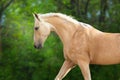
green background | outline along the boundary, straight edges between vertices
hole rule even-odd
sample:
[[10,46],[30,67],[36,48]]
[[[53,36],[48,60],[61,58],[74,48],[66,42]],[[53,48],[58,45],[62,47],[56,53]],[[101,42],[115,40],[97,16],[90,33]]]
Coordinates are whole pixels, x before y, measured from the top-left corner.
[[[61,42],[59,38],[55,33],[51,33],[46,42],[44,48],[40,50],[34,49],[33,44],[33,33],[34,19],[32,13],[36,12],[37,13],[41,13],[58,12],[63,13],[69,15],[73,17],[79,21],[84,22],[90,24],[94,27],[102,31],[109,32],[115,32],[119,33],[120,31],[120,0],[0,0],[0,80],[54,80],[54,79],[58,72],[64,60],[63,55],[63,47]],[[99,65],[90,65],[91,70],[92,80],[120,80],[120,65],[101,66]],[[62,80],[83,80],[83,77],[79,68],[80,67],[76,67]]]

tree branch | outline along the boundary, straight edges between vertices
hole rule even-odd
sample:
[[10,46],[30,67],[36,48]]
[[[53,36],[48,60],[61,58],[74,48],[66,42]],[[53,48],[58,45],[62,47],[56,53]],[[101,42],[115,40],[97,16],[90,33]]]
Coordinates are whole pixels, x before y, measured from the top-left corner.
[[10,0],[6,3],[2,5],[4,6],[1,6],[0,13],[2,14],[4,11],[14,0]]
[[[1,23],[2,19],[1,21],[2,15],[3,13],[6,9],[14,0],[10,0],[5,3],[3,2],[5,4],[1,5],[0,10],[0,23]],[[0,25],[1,25],[1,24],[0,24]]]
[[2,7],[0,11],[1,12],[2,12],[15,0],[9,0],[7,3],[2,6],[0,7]]

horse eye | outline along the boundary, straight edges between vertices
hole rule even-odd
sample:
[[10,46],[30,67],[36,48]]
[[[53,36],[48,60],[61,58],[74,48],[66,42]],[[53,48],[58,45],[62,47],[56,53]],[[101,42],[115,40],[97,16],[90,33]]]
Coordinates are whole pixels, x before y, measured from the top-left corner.
[[40,27],[35,27],[35,30],[38,30],[39,28]]

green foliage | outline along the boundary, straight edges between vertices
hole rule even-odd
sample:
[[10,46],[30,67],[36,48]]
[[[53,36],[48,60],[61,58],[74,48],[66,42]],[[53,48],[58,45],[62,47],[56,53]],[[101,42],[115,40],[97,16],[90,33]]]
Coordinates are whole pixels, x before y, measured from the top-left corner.
[[[0,36],[2,43],[2,53],[0,59],[0,80],[53,80],[57,74],[64,60],[63,55],[63,47],[61,42],[58,36],[54,33],[51,34],[47,40],[43,49],[39,50],[34,49],[33,44],[33,31],[34,19],[32,15],[32,13],[37,12],[37,13],[56,12],[61,12],[73,16],[77,19],[81,21],[86,22],[103,31],[112,32],[120,32],[120,13],[120,8],[119,10],[120,5],[119,1],[115,0],[117,1],[110,0],[108,4],[109,8],[106,12],[106,14],[105,21],[101,23],[98,22],[100,7],[99,8],[100,2],[100,0],[91,0],[88,7],[87,16],[85,13],[85,5],[87,1],[88,0],[14,0],[14,2],[12,2],[10,6],[5,9],[2,16],[3,25],[2,30],[0,27]],[[119,71],[120,73],[120,65],[105,66],[101,66],[91,65],[91,72],[93,80],[120,80]],[[83,78],[79,68],[77,67],[71,71],[65,78],[64,80],[76,80],[80,79],[83,80]],[[1,1],[0,4],[2,4],[6,1],[4,0]],[[77,1],[79,1],[79,4],[77,4]],[[70,2],[75,2],[74,4]]]

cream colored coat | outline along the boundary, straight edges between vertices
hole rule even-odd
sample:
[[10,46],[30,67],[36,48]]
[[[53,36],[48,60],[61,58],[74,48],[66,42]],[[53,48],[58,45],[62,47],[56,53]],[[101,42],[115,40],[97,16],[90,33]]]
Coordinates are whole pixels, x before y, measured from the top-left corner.
[[[60,71],[55,79],[56,80],[62,80],[67,73],[75,66],[77,65],[80,67],[85,80],[91,80],[90,70],[89,68],[89,64],[96,64],[103,65],[116,64],[120,63],[120,34],[116,33],[108,33],[102,32],[94,28],[90,25],[80,22],[77,21],[65,15],[58,13],[52,13],[48,14],[34,14],[36,25],[35,23],[35,27],[38,26],[42,28],[40,28],[37,32],[35,29],[34,34],[34,39],[35,45],[37,48],[41,43],[43,47],[43,45],[45,40],[47,37],[45,37],[46,35],[48,36],[50,32],[51,31],[55,31],[57,33],[61,40],[63,44],[64,48],[64,56],[65,60],[62,67],[61,67]],[[45,39],[41,39],[39,36],[41,36],[40,34],[44,34],[44,29],[41,27],[43,26],[48,29],[48,25],[50,31],[46,31],[49,32],[49,33],[44,36]],[[43,24],[43,23],[46,24],[46,23],[48,24],[47,27],[44,25]],[[37,34],[38,36],[36,36]],[[39,42],[40,40],[40,44]],[[38,34],[39,32],[39,35]]]

